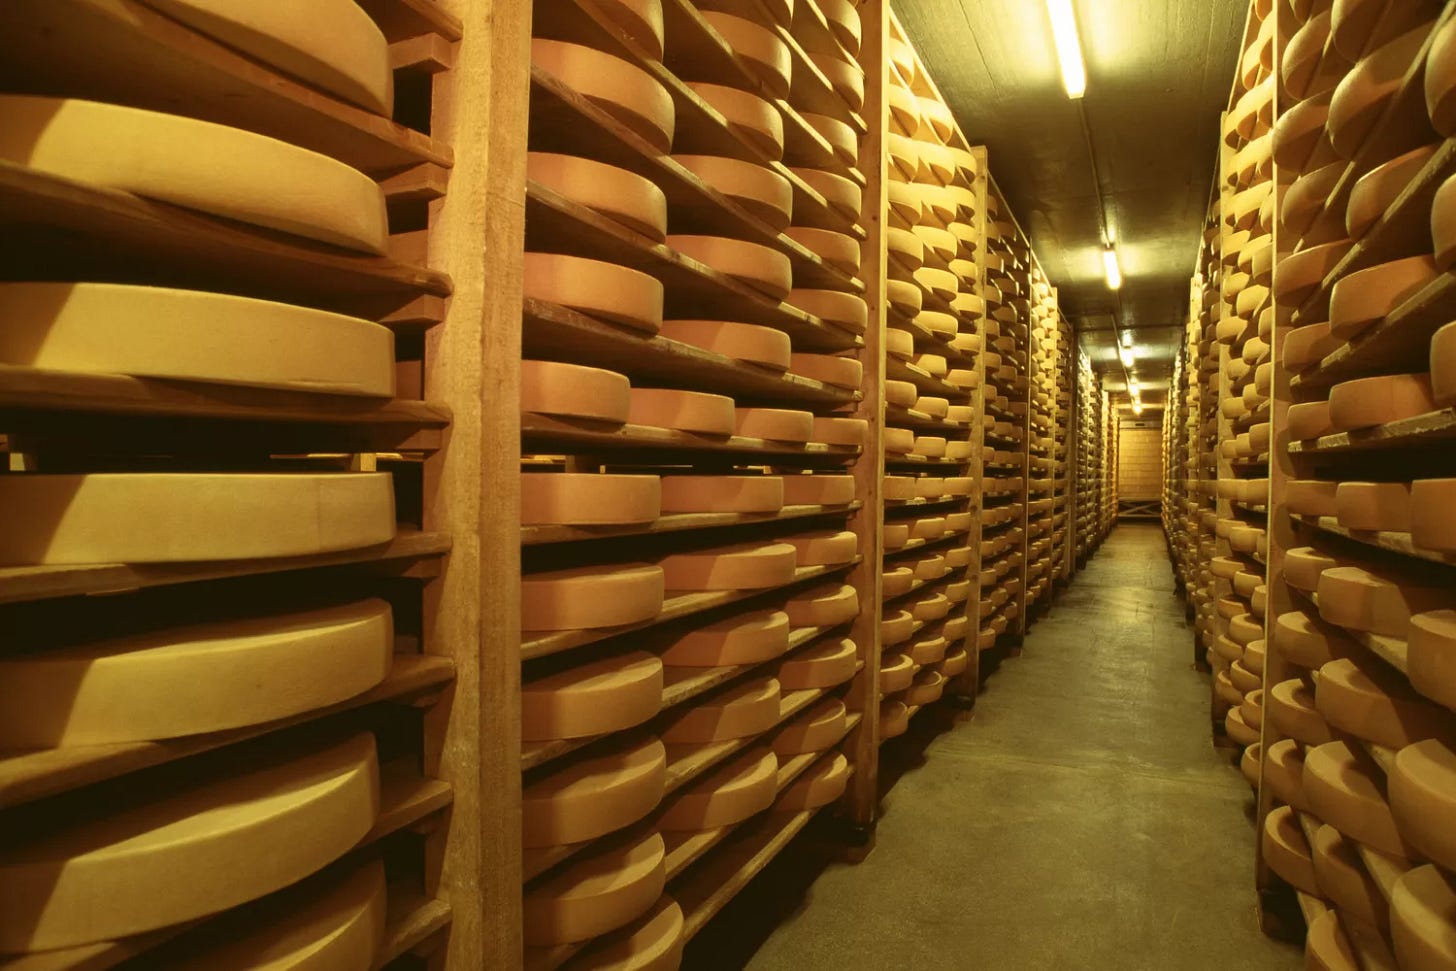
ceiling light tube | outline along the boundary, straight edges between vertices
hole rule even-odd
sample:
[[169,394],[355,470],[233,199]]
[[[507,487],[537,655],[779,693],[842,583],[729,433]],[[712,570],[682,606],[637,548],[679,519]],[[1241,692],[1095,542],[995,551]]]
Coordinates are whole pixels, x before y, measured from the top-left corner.
[[1119,357],[1124,367],[1131,367],[1135,359],[1135,352],[1133,348],[1129,347],[1124,347],[1119,350]]
[[1111,289],[1119,289],[1122,283],[1122,276],[1115,248],[1109,245],[1103,252],[1102,256],[1107,285]]
[[1130,348],[1133,344],[1133,333],[1129,330],[1123,330],[1121,336],[1121,340],[1122,346]]
[[1064,87],[1069,98],[1080,99],[1085,93],[1087,79],[1071,0],[1047,0],[1047,8],[1051,22],[1054,42],[1060,66]]

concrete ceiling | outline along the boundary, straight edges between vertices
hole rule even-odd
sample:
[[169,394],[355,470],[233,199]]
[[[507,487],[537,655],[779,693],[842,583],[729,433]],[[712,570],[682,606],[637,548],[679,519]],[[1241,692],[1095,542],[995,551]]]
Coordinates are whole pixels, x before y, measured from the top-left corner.
[[[1089,82],[1081,108],[1064,94],[1044,0],[901,0],[892,7],[970,142],[987,145],[992,175],[1026,232],[1082,345],[1112,392],[1123,390],[1114,326],[1133,332],[1137,360],[1133,370],[1150,408],[1160,403],[1188,314],[1189,286],[1214,173],[1219,123],[1232,83],[1249,0],[1073,0]],[[1106,287],[1101,260],[1103,231],[1098,188],[1125,279],[1120,292]]]

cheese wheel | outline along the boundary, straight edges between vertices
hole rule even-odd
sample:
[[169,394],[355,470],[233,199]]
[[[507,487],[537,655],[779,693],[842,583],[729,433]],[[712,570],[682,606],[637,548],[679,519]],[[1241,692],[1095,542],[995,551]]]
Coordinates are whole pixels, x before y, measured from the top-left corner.
[[1351,239],[1359,239],[1384,216],[1403,191],[1420,172],[1435,153],[1438,145],[1432,144],[1406,152],[1377,166],[1358,179],[1351,191],[1346,212],[1346,228]]
[[1331,334],[1348,341],[1389,314],[1437,278],[1441,272],[1432,255],[1423,255],[1396,260],[1350,273],[1336,282],[1331,290],[1330,305]]
[[1416,59],[1430,30],[1430,24],[1423,24],[1365,54],[1334,89],[1327,126],[1331,143],[1342,158],[1353,158],[1372,131],[1388,104],[1399,89],[1407,71]]
[[751,475],[669,475],[661,478],[661,507],[664,514],[720,512],[727,513],[776,513],[785,505],[782,478],[775,476]]
[[925,247],[943,260],[948,261],[955,258],[957,246],[957,239],[947,230],[928,225],[920,224],[913,227],[912,232],[924,243]]
[[1271,811],[1265,818],[1261,843],[1265,861],[1276,874],[1296,889],[1315,895],[1320,893],[1308,844],[1290,806],[1281,806]]
[[1298,547],[1287,550],[1284,567],[1285,581],[1297,589],[1314,592],[1318,587],[1322,573],[1339,565],[1338,560],[1310,547]]
[[855,5],[849,0],[822,0],[818,5],[835,37],[850,55],[857,55],[860,51],[862,31],[861,19]]
[[1440,407],[1450,407],[1456,400],[1456,325],[1448,324],[1438,329],[1432,337],[1430,347],[1430,375],[1433,398]]
[[947,597],[941,593],[932,593],[913,602],[910,608],[912,616],[921,621],[931,621],[943,618],[949,611],[951,605]]
[[881,703],[879,714],[879,731],[881,739],[897,737],[908,730],[910,714],[909,708],[901,701],[897,699],[887,699]]
[[1331,421],[1336,430],[1341,431],[1377,425],[1412,417],[1436,410],[1429,374],[1399,374],[1355,379],[1337,384],[1331,389],[1329,402]]
[[775,735],[772,741],[772,749],[781,758],[826,750],[840,741],[848,731],[846,705],[838,698],[825,698],[808,711],[791,721]]
[[794,576],[796,551],[792,544],[780,543],[746,543],[702,551],[693,551],[670,554],[657,561],[663,572],[667,589],[696,591],[762,589],[779,586],[791,582]]
[[897,263],[912,272],[923,265],[925,245],[923,240],[912,231],[890,226],[885,229],[885,235],[888,255],[892,262]]
[[1456,869],[1456,835],[1449,824],[1456,807],[1456,754],[1449,741],[1432,738],[1412,744],[1401,749],[1396,756],[1388,777],[1389,803],[1401,835],[1423,856],[1449,869]]
[[593,839],[631,824],[651,812],[663,798],[666,780],[667,752],[661,741],[654,739],[580,761],[524,786],[522,796],[523,846],[528,849],[568,844]]
[[777,676],[784,690],[824,689],[843,683],[855,675],[857,664],[857,648],[854,642],[846,638],[830,638],[793,654],[779,665]]
[[831,209],[851,219],[859,219],[862,203],[862,190],[857,183],[841,175],[816,169],[796,167],[790,170],[806,183],[811,189],[824,197]]
[[700,15],[727,44],[763,87],[775,98],[783,98],[789,94],[791,63],[789,47],[772,30],[753,21],[729,14],[705,9]]
[[1336,432],[1331,417],[1329,400],[1290,404],[1285,415],[1291,440],[1301,441],[1315,439]]
[[741,206],[776,232],[782,232],[791,223],[793,188],[788,179],[760,163],[725,157],[700,155],[674,155],[672,159],[714,190]]
[[912,453],[931,458],[942,458],[945,454],[947,440],[940,436],[915,436]]
[[1456,877],[1428,865],[1414,868],[1405,873],[1395,884],[1390,897],[1390,921],[1395,953],[1400,967],[1449,971],[1456,966]]
[[655,906],[640,917],[617,930],[596,939],[573,958],[573,966],[581,971],[668,971],[680,965],[685,942],[684,933],[685,923],[681,907],[664,894]]
[[1263,758],[1264,779],[1277,799],[1300,811],[1307,811],[1307,804],[1303,797],[1303,750],[1299,742],[1291,738],[1285,738],[1269,746]]
[[531,38],[531,63],[581,95],[645,140],[657,151],[665,153],[670,150],[675,128],[675,113],[671,96],[659,82],[646,72],[625,60],[585,46],[538,38]]
[[933,267],[923,266],[913,272],[913,277],[927,292],[944,301],[949,301],[955,298],[958,292],[959,281],[955,274],[948,270],[943,270]]
[[1286,368],[1295,372],[1302,371],[1319,364],[1322,360],[1341,346],[1342,342],[1331,334],[1328,322],[1321,322],[1292,329],[1285,337],[1283,349],[1283,361]]
[[858,553],[858,537],[854,532],[826,530],[784,537],[783,541],[797,549],[797,566],[836,565],[851,562]]
[[727,436],[735,434],[735,412],[733,399],[721,395],[666,389],[631,388],[629,394],[628,422],[635,424],[713,435]]
[[1449,712],[1423,699],[1401,678],[1382,663],[1343,657],[1322,666],[1316,688],[1316,704],[1330,725],[1357,738],[1394,749],[1398,749],[1423,739],[1448,735],[1451,727]]
[[639,271],[614,264],[572,256],[527,252],[523,258],[523,284],[525,297],[559,304],[591,316],[600,317],[649,334],[657,332],[662,322],[663,304],[663,286],[657,279]]
[[577,204],[600,213],[648,237],[654,242],[663,242],[667,232],[667,205],[665,195],[657,185],[638,174],[593,160],[555,153],[531,152],[527,154],[527,178]]
[[915,439],[914,432],[908,429],[893,427],[884,427],[882,431],[882,442],[886,452],[899,455],[909,453],[913,450]]
[[882,530],[882,543],[885,550],[890,551],[898,550],[907,544],[910,537],[909,533],[910,529],[909,524],[885,524]]
[[1307,745],[1319,745],[1329,741],[1331,737],[1328,725],[1315,707],[1315,693],[1297,677],[1277,684],[1266,691],[1265,704],[1266,716],[1280,732]]
[[1341,525],[1357,530],[1381,530],[1407,532],[1411,529],[1411,483],[1339,482],[1336,494],[1336,514]]
[[640,45],[652,59],[660,61],[664,53],[664,19],[661,0],[613,0],[600,6],[601,12],[615,22],[632,40]]
[[903,691],[911,685],[917,665],[906,655],[892,652],[884,654],[881,660],[878,677],[879,690],[882,695],[895,694]]
[[265,723],[344,701],[380,684],[392,666],[394,627],[389,603],[375,598],[339,606],[194,625],[104,640],[89,644],[0,656],[0,748],[17,749],[108,744],[172,738]]
[[1456,708],[1456,613],[1447,609],[1416,614],[1411,619],[1408,635],[1407,672],[1412,686],[1426,696],[1451,708]]
[[[912,407],[918,396],[918,390],[912,382],[889,380],[885,380],[885,398],[888,403],[898,405],[902,407]],[[886,337],[890,334],[902,332],[886,331]]]
[[814,415],[806,411],[766,408],[741,408],[736,408],[735,434],[745,437],[787,442],[809,442],[814,436]]
[[907,566],[903,566],[883,571],[881,591],[883,597],[887,599],[899,596],[909,591],[914,585],[916,579],[914,570]]
[[0,505],[12,519],[0,534],[0,564],[152,563],[301,556],[361,548],[389,542],[395,535],[393,480],[389,473],[100,473],[68,475],[24,474],[0,475]]
[[864,299],[855,295],[833,290],[796,288],[789,292],[785,299],[791,305],[810,315],[817,317],[828,323],[855,333],[863,334],[867,328],[868,312]]
[[842,753],[835,753],[817,762],[787,787],[775,805],[776,810],[783,812],[799,812],[818,809],[839,799],[846,790],[850,773],[848,761]]
[[773,804],[777,791],[778,760],[774,752],[754,750],[717,768],[677,796],[658,818],[658,825],[664,831],[702,831],[732,825],[768,808]]
[[646,523],[655,520],[661,512],[661,490],[657,475],[578,474],[574,473],[531,473],[522,475],[521,500],[521,525],[612,525]]
[[853,619],[859,613],[859,597],[854,587],[840,584],[832,584],[797,593],[785,603],[783,608],[794,627],[815,627],[832,626]]
[[834,91],[843,99],[847,107],[854,113],[863,110],[865,96],[864,85],[865,79],[863,69],[856,63],[838,54],[824,54],[808,51],[808,58],[829,82]]
[[840,505],[852,502],[855,497],[855,482],[853,476],[824,473],[785,475],[781,479],[786,505]]
[[1286,502],[1289,512],[1296,515],[1321,516],[1337,516],[1337,493],[1342,484],[1335,481],[1308,479],[1291,479],[1286,481]]
[[895,279],[887,279],[885,283],[886,287],[886,297],[892,308],[904,315],[912,317],[918,315],[922,308],[924,293],[916,283]]
[[860,244],[853,236],[835,231],[804,227],[790,227],[785,234],[821,258],[827,264],[852,275],[858,273],[860,268]]
[[1411,851],[1398,832],[1384,793],[1385,781],[1383,772],[1363,750],[1341,741],[1331,741],[1312,748],[1305,753],[1303,789],[1312,812],[1350,838],[1382,852],[1405,858],[1411,857]]
[[1447,551],[1456,549],[1456,525],[1452,519],[1452,511],[1449,505],[1452,495],[1456,493],[1456,479],[1422,479],[1411,483],[1410,504],[1410,529],[1415,545],[1428,549]]
[[1446,607],[1452,603],[1453,593],[1444,584],[1428,586],[1354,566],[1338,566],[1324,571],[1320,576],[1317,592],[1320,600],[1320,614],[1323,619],[1347,628],[1401,638],[1406,636],[1412,614]]
[[721,85],[688,81],[687,86],[711,108],[724,118],[729,131],[773,161],[782,160],[784,153],[784,133],[782,116],[772,103],[740,89]]
[[781,685],[775,678],[756,678],[695,702],[669,718],[660,736],[667,744],[703,744],[760,734],[778,723]]
[[936,377],[945,377],[948,372],[948,364],[944,355],[940,355],[928,353],[920,353],[914,357],[913,362],[916,366]]
[[185,778],[131,793],[103,816],[79,821],[73,814],[53,814],[11,827],[0,847],[0,952],[10,953],[63,948],[120,938],[205,916],[273,892],[317,871],[346,852],[373,827],[379,810],[377,755],[373,736],[363,732],[337,742],[296,745],[284,758],[275,752],[231,753],[224,766],[218,759]]
[[864,446],[867,441],[869,429],[867,420],[863,419],[828,416],[823,417],[815,416],[813,422],[812,441],[833,445],[852,446]]
[[911,567],[917,579],[928,581],[936,580],[944,576],[947,571],[944,557],[936,554],[912,560]]
[[1280,615],[1273,621],[1272,634],[1275,646],[1285,658],[1303,667],[1317,669],[1332,660],[1349,656],[1363,649],[1338,627],[1319,618],[1299,611],[1292,611]]
[[1232,707],[1225,713],[1225,730],[1229,738],[1241,746],[1250,746],[1259,743],[1259,732],[1244,722],[1240,707]]
[[[1232,661],[1229,672],[1230,680],[1245,698],[1252,692],[1259,690],[1261,679],[1244,668],[1241,659]],[[1244,744],[1252,744],[1251,741]]]
[[640,651],[599,659],[522,683],[522,737],[529,741],[575,738],[608,733],[640,724],[659,712],[663,687],[663,662],[655,656]]
[[923,310],[915,316],[916,323],[928,330],[935,336],[945,340],[955,334],[959,325],[956,317],[952,314]]
[[664,572],[659,566],[647,564],[618,564],[605,567],[583,567],[523,575],[521,579],[522,609],[522,628],[529,631],[568,630],[602,628],[637,623],[655,618],[661,610],[664,594]]
[[706,320],[675,320],[663,322],[659,330],[661,336],[717,353],[734,360],[764,365],[779,371],[789,370],[792,361],[791,344],[788,334],[773,328],[742,323]]
[[754,664],[780,656],[789,648],[790,618],[784,611],[766,610],[729,618],[673,636],[661,654],[662,664],[677,667],[721,667],[733,665]]
[[524,894],[524,939],[527,946],[545,947],[587,940],[623,926],[649,911],[659,898],[665,884],[665,844],[661,835],[656,832],[623,846],[608,843],[572,860],[568,866],[528,888]]
[[383,255],[387,251],[388,233],[384,199],[378,184],[360,171],[329,157],[250,131],[186,117],[80,99],[4,95],[0,97],[0,160],[91,186],[121,191],[364,253]]
[[939,670],[943,677],[948,679],[956,677],[965,672],[969,665],[970,656],[968,650],[963,647],[948,653],[946,657],[939,666]]
[[831,386],[853,390],[859,389],[863,379],[863,365],[857,358],[822,354],[795,353],[790,356],[789,370],[797,376],[819,381]]
[[1261,772],[1261,757],[1262,745],[1257,742],[1246,747],[1240,757],[1240,771],[1250,786],[1257,790]]
[[789,292],[792,285],[792,265],[787,255],[768,246],[741,240],[715,236],[674,234],[666,237],[666,244],[680,253],[769,296],[775,300],[782,300]]
[[801,110],[800,116],[805,124],[819,135],[828,145],[832,154],[826,162],[836,161],[843,166],[854,166],[858,160],[858,140],[853,128],[849,124],[834,117]]

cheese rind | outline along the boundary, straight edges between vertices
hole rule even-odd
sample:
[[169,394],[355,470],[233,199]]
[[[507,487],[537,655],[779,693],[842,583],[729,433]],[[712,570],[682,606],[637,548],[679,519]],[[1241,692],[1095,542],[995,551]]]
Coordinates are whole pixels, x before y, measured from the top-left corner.
[[671,718],[659,736],[668,744],[703,744],[760,734],[778,722],[781,688],[775,678],[763,678],[750,681],[696,702]]
[[678,667],[718,667],[762,662],[781,655],[788,649],[791,626],[788,614],[782,611],[768,610],[732,617],[676,635],[660,654],[664,665]]
[[670,554],[657,561],[663,572],[667,589],[696,591],[761,589],[779,586],[791,582],[794,576],[797,550],[787,542],[770,543],[747,543],[713,549]]
[[574,859],[569,866],[527,889],[524,896],[524,941],[529,946],[552,946],[594,938],[624,925],[650,910],[661,894],[665,884],[665,844],[661,835],[655,832],[624,847],[611,845]]
[[664,595],[664,574],[660,567],[649,564],[619,564],[608,567],[586,567],[523,575],[521,579],[522,609],[522,628],[529,631],[568,630],[612,627],[650,620],[661,611]]
[[639,651],[596,659],[547,676],[526,681],[522,686],[522,738],[529,741],[581,738],[616,731],[638,725],[657,714],[660,709],[663,686],[663,662],[656,656]]
[[842,683],[854,676],[857,664],[857,648],[854,642],[846,638],[831,638],[798,652],[781,662],[776,675],[784,690],[801,690],[815,688],[828,688]]
[[675,111],[671,97],[665,88],[648,73],[621,58],[581,45],[537,38],[531,40],[531,62],[614,117],[663,153],[670,151],[675,129]]
[[646,523],[657,519],[662,510],[662,491],[657,476],[584,473],[530,473],[522,475],[521,500],[521,525],[614,525]]
[[766,223],[776,232],[782,232],[790,224],[792,209],[792,186],[790,181],[766,166],[754,162],[726,157],[699,155],[674,155],[673,159],[713,189],[737,203]]
[[735,434],[735,411],[733,399],[722,395],[668,389],[630,388],[627,421],[636,424],[718,436],[730,436]]
[[699,235],[668,235],[665,243],[673,249],[725,275],[736,279],[776,300],[784,298],[792,287],[792,266],[787,255],[768,246],[726,237]]
[[523,292],[526,297],[554,303],[651,334],[658,331],[662,323],[664,289],[661,282],[648,274],[612,263],[558,254],[527,252],[523,257]]
[[665,239],[667,231],[667,205],[665,195],[656,184],[636,173],[590,159],[557,153],[529,152],[527,156],[527,178],[577,204],[600,213],[660,243]]
[[658,824],[663,831],[701,831],[732,825],[768,808],[774,801],[777,791],[776,781],[778,762],[775,752],[755,750],[718,768],[674,798],[659,819]]
[[777,513],[784,505],[784,489],[781,477],[757,475],[668,475],[661,478],[662,512],[666,514],[707,513]]
[[781,371],[789,370],[792,361],[791,344],[788,334],[774,328],[742,323],[708,320],[665,320],[659,330],[660,336],[717,353],[734,360],[759,364]]
[[667,752],[662,742],[654,738],[637,745],[580,761],[525,786],[522,793],[522,843],[527,849],[568,844],[593,839],[633,823],[653,810],[662,799],[666,782]]

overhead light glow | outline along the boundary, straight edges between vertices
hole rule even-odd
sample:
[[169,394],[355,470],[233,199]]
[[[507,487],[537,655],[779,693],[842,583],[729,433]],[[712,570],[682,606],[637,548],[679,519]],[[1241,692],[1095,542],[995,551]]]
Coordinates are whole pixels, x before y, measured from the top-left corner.
[[1131,347],[1124,347],[1119,350],[1119,357],[1124,367],[1131,367],[1135,360],[1135,350]]
[[1133,404],[1133,410],[1135,414],[1140,415],[1142,414],[1144,409],[1141,400],[1135,400]]
[[1047,8],[1051,22],[1054,42],[1060,66],[1064,87],[1069,98],[1080,99],[1085,93],[1087,79],[1071,0],[1047,0]]
[[1121,342],[1124,347],[1132,347],[1133,343],[1133,333],[1129,330],[1122,331],[1122,338]]
[[1134,397],[1140,393],[1140,385],[1137,379],[1134,377],[1129,379],[1128,386]]
[[1119,289],[1122,283],[1122,276],[1115,248],[1110,246],[1103,250],[1103,262],[1107,285],[1111,289]]

